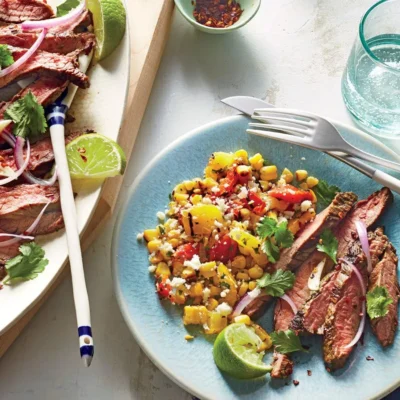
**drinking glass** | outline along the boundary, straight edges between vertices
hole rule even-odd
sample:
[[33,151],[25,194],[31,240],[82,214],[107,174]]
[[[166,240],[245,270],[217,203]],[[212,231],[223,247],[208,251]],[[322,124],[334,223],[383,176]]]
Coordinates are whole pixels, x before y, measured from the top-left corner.
[[345,103],[348,109],[358,122],[368,131],[380,137],[393,138],[400,138],[400,0],[382,0],[371,7],[361,19],[358,35],[352,49],[342,80],[342,92]]

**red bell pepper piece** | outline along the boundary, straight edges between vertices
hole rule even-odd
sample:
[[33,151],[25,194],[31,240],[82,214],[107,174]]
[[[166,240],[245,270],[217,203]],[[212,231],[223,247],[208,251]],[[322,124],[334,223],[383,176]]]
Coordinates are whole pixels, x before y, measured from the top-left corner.
[[295,187],[291,185],[284,185],[286,186],[279,187],[272,189],[268,192],[268,195],[277,199],[285,201],[289,203],[300,203],[307,200],[313,201],[313,197],[310,191],[303,190]]

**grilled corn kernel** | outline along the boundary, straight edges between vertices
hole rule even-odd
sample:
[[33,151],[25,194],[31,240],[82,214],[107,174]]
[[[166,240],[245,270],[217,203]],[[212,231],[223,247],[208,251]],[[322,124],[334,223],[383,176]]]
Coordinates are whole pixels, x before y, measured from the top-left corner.
[[149,230],[145,230],[143,234],[146,241],[149,242],[153,240],[158,238],[159,236],[159,230],[157,229],[147,229]]
[[179,244],[179,240],[175,238],[171,238],[173,239],[169,239],[168,242],[169,243],[170,243],[173,248],[176,248]]
[[272,345],[272,341],[270,335],[260,326],[256,324],[253,324],[254,329],[255,333],[259,336],[262,342],[266,344],[267,348],[266,346],[265,350],[270,348]]
[[192,204],[196,205],[197,204],[201,202],[202,200],[202,196],[200,195],[194,195],[191,199]]
[[299,186],[300,188],[304,190],[308,190],[308,186],[306,182],[302,182]]
[[243,165],[239,165],[236,169],[237,174],[243,179],[250,179],[251,175],[252,175],[252,171],[250,166]]
[[192,304],[197,305],[198,305],[202,304],[203,298],[202,296],[199,296],[195,297]]
[[282,200],[277,199],[273,197],[267,196],[267,204],[269,205],[269,209],[275,209],[279,211],[284,211],[288,208],[289,204],[286,202]]
[[260,170],[263,166],[264,160],[261,154],[259,153],[256,154],[248,160],[249,161],[252,167],[256,170]]
[[189,195],[187,194],[182,194],[178,193],[174,195],[175,200],[179,203],[179,204],[184,205],[186,204],[189,197]]
[[174,301],[174,303],[182,305],[185,304],[186,300],[186,297],[183,290],[180,288],[178,288],[178,289],[174,295],[173,299]]
[[308,210],[308,211],[302,214],[299,218],[300,225],[303,226],[307,223],[311,221],[311,220],[315,218],[315,214],[316,215],[314,210]]
[[210,299],[209,299],[207,304],[207,308],[209,311],[213,311],[219,304],[217,300],[212,298]]
[[184,181],[183,183],[185,187],[185,188],[187,191],[191,191],[195,188],[196,182],[192,181]]
[[156,239],[154,240],[150,240],[152,241],[148,242],[147,247],[150,253],[152,253],[157,252],[159,248],[162,243],[160,240]]
[[215,186],[218,186],[218,184],[215,179],[209,178],[205,178],[201,183],[203,187],[207,188],[211,188]]
[[292,182],[294,177],[292,172],[289,169],[285,168],[282,173],[281,176],[282,179],[284,179],[286,183],[290,183]]
[[171,274],[170,270],[168,266],[165,262],[161,262],[157,264],[157,267],[155,272],[156,276],[170,276]]
[[244,208],[240,210],[240,215],[243,220],[246,220],[250,218],[250,211],[247,209]]
[[174,198],[176,194],[185,194],[187,193],[187,189],[185,187],[184,183],[180,183],[174,187],[173,192]]
[[267,181],[260,180],[259,183],[263,191],[267,191],[269,188],[269,182]]
[[308,172],[305,170],[298,170],[295,172],[296,180],[298,181],[302,181],[306,179],[308,175]]
[[288,230],[290,230],[294,236],[300,229],[300,223],[298,219],[290,219],[288,223]]
[[277,167],[274,165],[270,165],[272,166],[266,166],[261,168],[260,172],[260,176],[261,180],[265,181],[274,180],[278,178],[278,174]]
[[312,196],[312,203],[316,203],[317,201],[317,197],[314,191],[312,190],[310,190],[310,192]]
[[271,218],[275,219],[276,220],[278,219],[277,214],[277,212],[275,211],[269,211],[267,214],[268,217]]
[[220,313],[214,312],[209,312],[207,322],[207,329],[205,329],[205,333],[208,334],[214,334],[218,333],[224,329],[227,325],[228,320],[226,316],[222,316]]
[[184,308],[183,323],[186,325],[192,324],[201,325],[206,323],[207,322],[208,314],[208,310],[203,306],[186,306]]
[[187,279],[191,277],[195,276],[195,272],[191,267],[187,267],[183,269],[182,274],[181,273],[182,278]]
[[185,335],[185,337],[184,337],[186,341],[190,341],[194,339],[194,336],[190,335]]
[[238,272],[236,275],[236,279],[238,280],[249,281],[250,279],[249,275],[247,274],[249,273],[243,272]]
[[261,278],[264,272],[262,268],[260,266],[256,265],[254,266],[248,270],[248,275],[249,275],[251,279],[257,279]]
[[154,254],[156,255],[150,256],[149,260],[152,264],[156,264],[162,261],[163,261],[164,258],[163,258],[162,254],[158,252],[158,253]]
[[211,178],[215,180],[218,179],[218,175],[213,168],[214,167],[208,166],[204,169],[204,174],[205,178]]
[[210,278],[217,275],[216,267],[216,263],[213,261],[214,262],[209,262],[205,263],[200,266],[200,275],[204,277],[205,278]]
[[248,164],[248,154],[246,150],[242,149],[240,149],[234,153],[235,159],[239,159],[240,158],[243,163]]
[[311,176],[309,177],[308,177],[306,181],[309,188],[313,188],[314,186],[318,185],[319,181],[317,178]]
[[203,285],[201,282],[197,282],[193,285],[192,285],[189,291],[189,293],[190,297],[194,297],[192,298],[203,296]]
[[242,255],[238,255],[240,256],[237,256],[233,259],[231,264],[232,268],[237,269],[244,269],[246,265],[246,258]]
[[255,289],[257,285],[257,282],[255,281],[250,281],[249,284],[249,290],[251,291]]
[[238,293],[240,297],[244,296],[247,293],[249,286],[247,282],[243,282],[240,286]]
[[235,323],[243,323],[247,325],[251,325],[252,323],[248,315],[240,315],[234,318],[234,320]]
[[177,261],[173,261],[172,263],[173,275],[175,276],[179,276],[181,275],[184,268],[183,264],[181,262]]
[[222,290],[222,289],[216,286],[212,285],[210,288],[210,296],[212,297],[219,296]]

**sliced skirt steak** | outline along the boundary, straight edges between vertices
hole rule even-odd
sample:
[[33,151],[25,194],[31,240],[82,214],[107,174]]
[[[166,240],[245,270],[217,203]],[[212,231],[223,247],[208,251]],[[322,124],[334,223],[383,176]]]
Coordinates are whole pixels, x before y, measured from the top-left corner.
[[19,23],[27,20],[31,20],[35,21],[48,19],[54,17],[54,13],[52,8],[44,1],[40,0],[0,0],[0,21],[4,22]]

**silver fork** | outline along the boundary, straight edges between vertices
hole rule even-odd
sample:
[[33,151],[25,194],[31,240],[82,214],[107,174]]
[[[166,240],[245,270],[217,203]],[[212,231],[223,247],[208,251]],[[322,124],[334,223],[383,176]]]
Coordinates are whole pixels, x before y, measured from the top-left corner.
[[[255,128],[260,128],[263,130],[248,129],[247,132],[255,135],[269,137],[281,141],[323,151],[340,151],[353,156],[394,170],[400,172],[400,164],[395,162],[384,159],[359,149],[347,142],[330,122],[313,114],[297,110],[275,108],[255,109],[252,118],[264,123],[250,123],[248,127]],[[282,131],[286,133],[275,132],[277,131]]]

